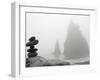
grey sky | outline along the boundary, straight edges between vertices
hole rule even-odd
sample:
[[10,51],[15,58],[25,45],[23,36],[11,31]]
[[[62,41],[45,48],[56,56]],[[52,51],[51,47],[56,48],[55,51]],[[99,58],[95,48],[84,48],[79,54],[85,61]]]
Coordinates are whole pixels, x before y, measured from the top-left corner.
[[46,56],[49,55],[53,52],[54,52],[54,48],[57,40],[59,41],[60,49],[63,54],[64,46],[64,42],[66,38],[68,26],[69,26],[70,21],[72,21],[77,24],[80,25],[80,29],[83,35],[89,44],[89,23],[90,17],[88,16],[68,15],[64,15],[48,14],[40,14],[32,13],[28,13],[27,16],[27,22],[26,33],[27,31],[26,35],[27,35],[26,39],[28,42],[28,39],[32,36],[37,36],[35,37],[39,40],[39,44],[36,47],[39,49],[38,52],[39,55],[44,57],[48,57]]

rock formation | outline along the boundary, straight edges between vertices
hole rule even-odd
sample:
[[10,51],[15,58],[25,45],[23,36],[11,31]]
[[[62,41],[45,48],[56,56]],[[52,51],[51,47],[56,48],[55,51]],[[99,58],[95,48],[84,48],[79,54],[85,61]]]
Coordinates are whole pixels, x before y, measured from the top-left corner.
[[87,42],[82,33],[80,30],[80,26],[79,25],[72,22],[69,24],[68,32],[64,45],[64,52],[63,53],[66,59],[70,60],[71,59],[75,59],[84,58],[88,56],[89,56],[89,48]]
[[59,42],[57,40],[54,51],[53,53],[54,57],[58,59],[60,57],[61,53],[59,45]]

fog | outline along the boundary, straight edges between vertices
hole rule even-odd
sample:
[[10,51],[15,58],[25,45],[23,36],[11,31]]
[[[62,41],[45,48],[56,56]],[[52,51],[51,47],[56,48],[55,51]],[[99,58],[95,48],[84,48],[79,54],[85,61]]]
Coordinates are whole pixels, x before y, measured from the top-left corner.
[[67,60],[72,59],[78,59],[82,58],[89,57],[89,46],[85,38],[80,30],[80,26],[79,25],[72,22],[70,22],[68,30],[68,32],[64,45],[64,52],[63,53],[65,57],[65,59],[69,59]]
[[[89,23],[90,18],[89,16],[85,16],[71,15],[64,15],[48,14],[40,14],[32,13],[28,13],[27,15],[26,30],[26,39],[28,43],[28,39],[32,36],[35,36],[37,40],[38,39],[39,40],[39,44],[35,46],[37,47],[35,48],[38,48],[38,55],[44,57],[48,59],[50,58],[54,58],[54,57],[53,53],[58,51],[55,51],[55,47],[56,45],[58,46],[59,44],[59,50],[61,54],[65,54],[64,53],[64,47],[65,43],[68,38],[68,35],[72,37],[76,37],[70,34],[68,34],[68,31],[71,23],[73,22],[73,24],[77,24],[79,27],[79,31],[82,36],[83,38],[84,36],[84,39],[87,44],[87,47],[89,44]],[[74,54],[69,55],[69,53],[65,55],[67,55],[67,57],[75,56]],[[76,56],[75,59],[76,58],[80,58]],[[68,45],[70,45],[69,43]],[[87,48],[88,50],[88,46]],[[72,49],[74,49],[73,47]],[[87,49],[86,51],[88,51]],[[62,56],[64,55],[60,55]],[[81,43],[80,44],[81,46]]]

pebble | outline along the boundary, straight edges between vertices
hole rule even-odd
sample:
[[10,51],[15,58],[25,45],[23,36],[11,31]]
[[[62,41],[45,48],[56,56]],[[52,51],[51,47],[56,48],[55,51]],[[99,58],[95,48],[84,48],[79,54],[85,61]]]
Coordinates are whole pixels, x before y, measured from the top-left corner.
[[34,35],[33,37],[29,38],[29,41],[34,41],[35,39]]

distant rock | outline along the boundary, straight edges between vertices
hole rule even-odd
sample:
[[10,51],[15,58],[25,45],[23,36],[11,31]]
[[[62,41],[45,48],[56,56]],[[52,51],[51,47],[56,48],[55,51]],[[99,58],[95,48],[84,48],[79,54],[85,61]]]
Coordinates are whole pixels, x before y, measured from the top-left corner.
[[87,41],[82,32],[80,28],[81,26],[79,24],[75,24],[72,20],[69,25],[68,31],[64,45],[64,50],[63,55],[66,57],[64,58],[68,60],[72,59],[76,59],[83,58],[89,56],[89,46]]

